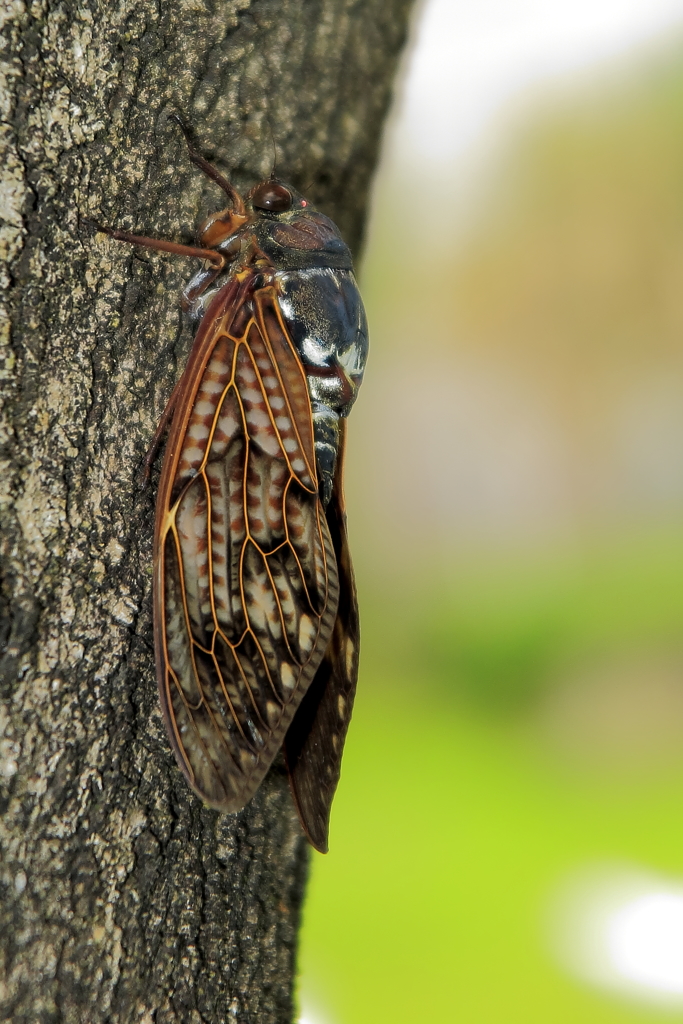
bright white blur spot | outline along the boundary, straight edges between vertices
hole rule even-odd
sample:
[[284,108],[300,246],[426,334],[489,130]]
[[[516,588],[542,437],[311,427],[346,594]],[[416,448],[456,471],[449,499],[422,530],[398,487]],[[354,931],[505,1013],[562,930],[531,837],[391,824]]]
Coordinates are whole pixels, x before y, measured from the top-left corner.
[[683,895],[663,891],[636,898],[614,914],[608,926],[606,939],[609,955],[618,973],[644,986],[667,992],[683,993]]
[[314,999],[311,1007],[311,1002],[307,994],[304,992],[302,1012],[296,1024],[330,1024],[329,1018],[325,1013],[321,1011],[318,1000]]
[[551,945],[557,957],[568,971],[584,981],[640,1001],[668,1005],[673,1008],[683,1007],[683,880],[663,878],[657,875],[621,867],[600,867],[574,877],[563,885],[553,903],[551,915]]
[[[511,117],[537,96],[545,98],[616,60],[644,54],[647,48],[683,30],[683,0],[440,0],[427,0],[419,7],[385,140],[375,186],[370,238],[378,237],[376,225],[392,225],[392,247],[400,249],[408,243],[417,250],[421,238],[433,247],[435,238],[456,237],[471,215],[492,166],[492,155],[506,138]],[[405,196],[407,189],[411,196],[442,195],[438,203],[422,204],[419,218],[406,218],[403,226],[396,218],[396,196]]]

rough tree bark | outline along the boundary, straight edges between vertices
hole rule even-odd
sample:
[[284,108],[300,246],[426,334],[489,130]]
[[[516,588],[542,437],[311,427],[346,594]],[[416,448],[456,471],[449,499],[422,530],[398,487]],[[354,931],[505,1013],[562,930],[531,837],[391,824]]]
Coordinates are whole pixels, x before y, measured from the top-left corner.
[[158,711],[151,634],[151,548],[154,486],[142,491],[136,474],[189,345],[189,333],[178,311],[178,290],[192,269],[184,260],[138,251],[84,232],[78,218],[89,217],[145,233],[188,240],[200,213],[222,207],[221,195],[190,164],[170,111],[184,113],[219,165],[242,188],[271,171],[271,132],[277,142],[279,174],[310,193],[357,248],[382,122],[407,19],[409,0],[24,0],[5,0],[0,12],[4,65],[0,80],[2,315],[2,468],[0,788],[0,1018],[16,1024],[290,1022],[297,932],[308,858],[281,767],[275,766],[252,805],[235,817],[208,810],[191,794],[175,766]]

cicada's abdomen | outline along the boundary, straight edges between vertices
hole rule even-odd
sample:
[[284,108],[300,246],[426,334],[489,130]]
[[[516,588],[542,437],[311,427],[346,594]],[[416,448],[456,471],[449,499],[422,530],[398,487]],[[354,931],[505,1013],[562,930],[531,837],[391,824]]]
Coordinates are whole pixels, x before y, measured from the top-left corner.
[[290,334],[300,356],[306,372],[314,425],[321,498],[326,508],[332,496],[334,476],[340,441],[340,421],[348,415],[355,400],[363,377],[368,348],[368,334],[365,313],[353,272],[339,268],[316,267],[277,273],[280,305]]

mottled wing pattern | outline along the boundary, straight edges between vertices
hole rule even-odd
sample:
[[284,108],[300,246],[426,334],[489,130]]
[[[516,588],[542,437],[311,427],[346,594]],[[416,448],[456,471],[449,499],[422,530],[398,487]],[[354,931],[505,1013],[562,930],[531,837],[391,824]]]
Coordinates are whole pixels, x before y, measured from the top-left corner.
[[348,544],[342,485],[344,437],[342,433],[333,494],[327,509],[327,518],[338,567],[339,581],[339,600],[337,617],[331,639],[315,676],[299,707],[285,739],[285,752],[292,790],[302,824],[312,844],[321,852],[327,852],[330,809],[340,774],[343,746],[351,715],[357,682],[360,632],[355,584]]
[[274,757],[331,639],[340,589],[330,529],[318,498],[310,401],[304,372],[282,320],[273,287],[257,284],[255,272],[245,270],[238,290],[232,281],[214,300],[201,325],[188,367],[186,389],[172,424],[160,486],[156,531],[155,620],[159,684],[164,715],[179,764],[193,788],[208,804],[226,811],[240,810],[254,794]]

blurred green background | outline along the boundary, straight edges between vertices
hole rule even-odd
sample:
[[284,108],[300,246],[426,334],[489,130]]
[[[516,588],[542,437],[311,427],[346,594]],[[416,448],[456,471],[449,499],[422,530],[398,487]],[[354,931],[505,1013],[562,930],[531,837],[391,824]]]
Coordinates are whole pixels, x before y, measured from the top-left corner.
[[576,980],[552,954],[546,918],[557,886],[586,864],[633,864],[683,880],[683,42],[637,63],[556,93],[515,119],[457,219],[447,184],[426,194],[391,180],[378,198],[361,280],[372,331],[372,352],[362,393],[349,426],[348,503],[363,622],[363,650],[358,696],[333,813],[330,854],[314,860],[300,955],[302,1016],[313,1024],[388,1024],[395,1021],[631,1023],[683,1019],[683,1010],[627,999]]

